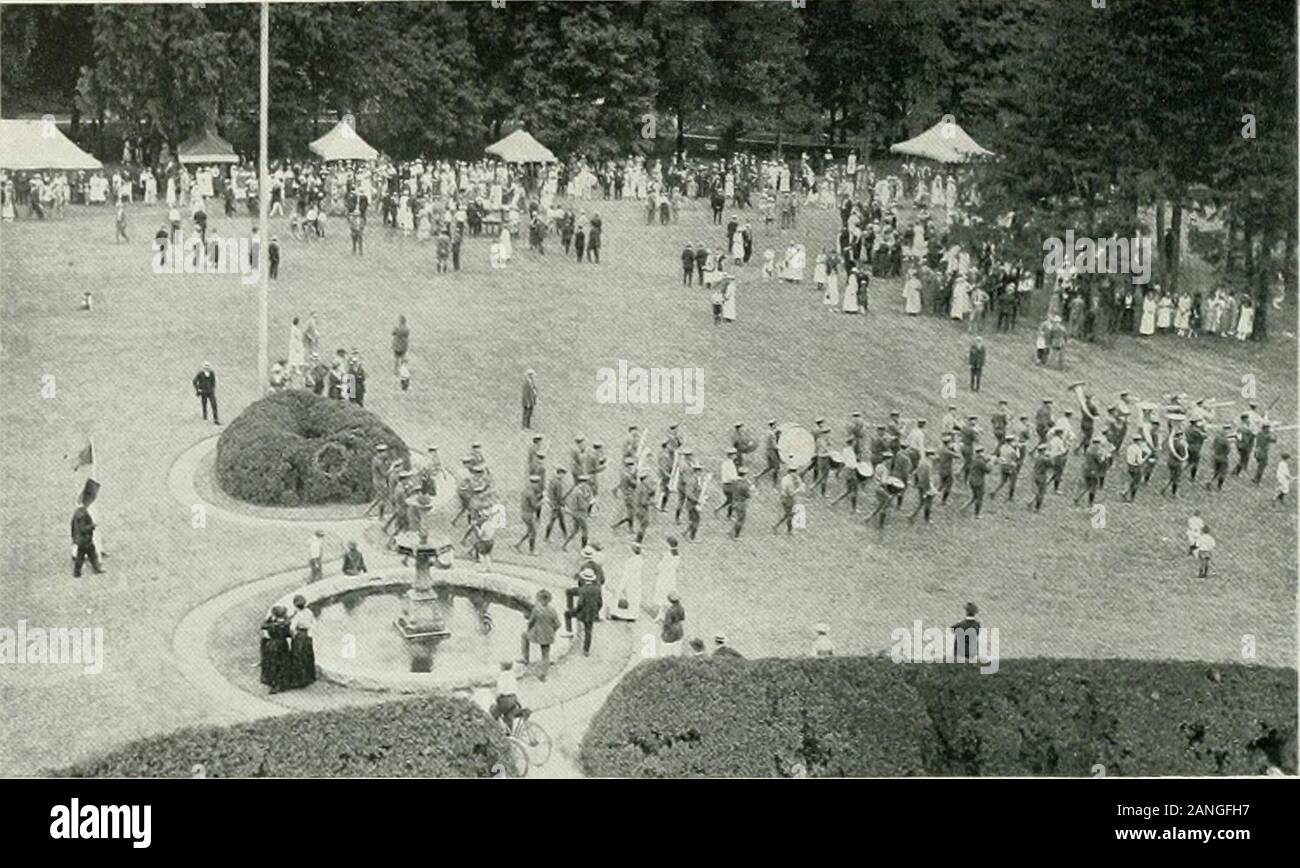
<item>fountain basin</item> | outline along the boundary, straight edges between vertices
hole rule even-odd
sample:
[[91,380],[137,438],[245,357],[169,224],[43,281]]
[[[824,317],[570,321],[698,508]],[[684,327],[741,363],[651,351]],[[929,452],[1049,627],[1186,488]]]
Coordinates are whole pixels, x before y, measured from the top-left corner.
[[[403,693],[465,690],[494,684],[503,659],[517,659],[526,618],[541,584],[514,576],[470,568],[455,567],[434,572],[436,591],[442,599],[450,635],[426,639],[406,639],[395,625],[402,613],[404,600],[413,583],[409,578],[393,575],[335,576],[293,591],[276,602],[292,609],[292,597],[301,593],[318,620],[313,634],[318,673],[322,679],[352,688]],[[568,641],[557,637],[551,656],[553,665],[568,651]]]

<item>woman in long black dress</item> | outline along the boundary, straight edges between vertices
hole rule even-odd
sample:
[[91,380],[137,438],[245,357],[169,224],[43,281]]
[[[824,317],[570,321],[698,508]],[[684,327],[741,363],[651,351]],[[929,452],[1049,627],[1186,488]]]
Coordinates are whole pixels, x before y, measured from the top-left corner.
[[268,615],[261,628],[260,660],[261,664],[261,681],[269,687],[272,694],[289,687],[290,665],[290,628],[286,609],[282,606],[275,606]]
[[311,634],[314,624],[314,615],[310,609],[306,608],[305,596],[297,595],[294,599],[295,612],[290,622],[291,636],[290,654],[291,658],[290,667],[292,678],[291,686],[299,688],[308,686],[316,681],[316,665],[314,653],[314,646]]

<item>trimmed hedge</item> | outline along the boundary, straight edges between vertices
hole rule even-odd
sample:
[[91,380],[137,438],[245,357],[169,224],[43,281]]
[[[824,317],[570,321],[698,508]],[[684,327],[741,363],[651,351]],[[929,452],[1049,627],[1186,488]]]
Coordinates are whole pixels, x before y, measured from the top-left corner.
[[221,490],[234,497],[258,505],[285,506],[331,503],[364,503],[373,499],[369,464],[379,443],[385,443],[394,459],[406,459],[409,450],[399,436],[374,415],[350,402],[326,398],[301,390],[284,390],[251,403],[219,436],[216,459],[216,478]]
[[58,775],[74,777],[193,777],[201,771],[205,777],[490,777],[509,767],[504,731],[479,708],[461,698],[432,695],[418,699],[310,713],[296,713],[225,727],[200,727],[132,742],[97,759],[54,772]]
[[581,756],[586,772],[599,776],[679,777],[684,776],[852,776],[925,774],[923,733],[927,731],[926,709],[897,666],[864,666],[855,659],[723,661],[679,658],[650,661],[634,669],[614,688],[584,738]]
[[642,664],[615,687],[583,740],[581,758],[587,773],[600,776],[754,776],[1033,775],[1090,776],[1261,774],[1271,765],[1296,774],[1296,671],[1289,669],[1165,661],[1028,659],[1002,661],[998,673],[983,676],[975,666],[947,664],[898,664],[878,658],[786,659],[719,661],[686,658]]

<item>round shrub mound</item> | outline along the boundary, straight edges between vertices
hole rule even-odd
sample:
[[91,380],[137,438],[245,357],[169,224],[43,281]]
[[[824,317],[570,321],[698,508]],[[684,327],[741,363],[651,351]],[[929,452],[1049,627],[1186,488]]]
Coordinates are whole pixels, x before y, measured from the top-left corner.
[[306,391],[290,390],[274,393],[248,406],[219,437],[216,458],[216,479],[222,491],[238,499],[259,505],[286,506],[332,503],[365,503],[373,498],[369,465],[378,443],[386,443],[393,458],[406,459],[407,447],[398,435],[374,415],[350,402],[325,398]]
[[418,699],[310,713],[296,713],[225,727],[200,727],[132,742],[100,758],[55,773],[72,777],[391,777],[495,777],[509,767],[507,747],[501,728],[467,699],[432,695]]
[[1272,767],[1296,774],[1296,672],[1292,669],[1170,661],[1039,659],[1003,660],[997,673],[982,674],[977,666],[954,664],[898,664],[875,658],[721,660],[684,658],[643,664],[627,675],[611,693],[582,742],[583,769],[598,776],[883,776],[906,775],[1017,776],[1260,775]]

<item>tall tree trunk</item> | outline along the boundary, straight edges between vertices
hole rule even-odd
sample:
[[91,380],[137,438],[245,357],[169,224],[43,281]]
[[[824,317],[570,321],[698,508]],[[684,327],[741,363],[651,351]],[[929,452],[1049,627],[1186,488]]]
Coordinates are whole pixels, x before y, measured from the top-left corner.
[[676,154],[679,160],[681,159],[685,149],[684,141],[685,119],[685,111],[679,107],[676,113],[677,126],[676,137]]
[[1168,292],[1177,294],[1181,265],[1182,229],[1183,207],[1181,201],[1177,200],[1173,202],[1170,228],[1173,235],[1173,241],[1170,251],[1170,269],[1168,275],[1168,284],[1166,288]]
[[1157,280],[1162,287],[1167,285],[1168,263],[1166,257],[1166,250],[1163,242],[1165,231],[1165,210],[1166,202],[1161,196],[1156,203],[1156,211],[1155,242],[1153,246],[1156,254],[1155,265]]
[[1267,314],[1272,304],[1272,295],[1274,252],[1276,238],[1274,225],[1270,222],[1266,224],[1263,231],[1256,278],[1253,288],[1253,294],[1255,302],[1255,314],[1252,337],[1253,340],[1261,341],[1267,339]]

